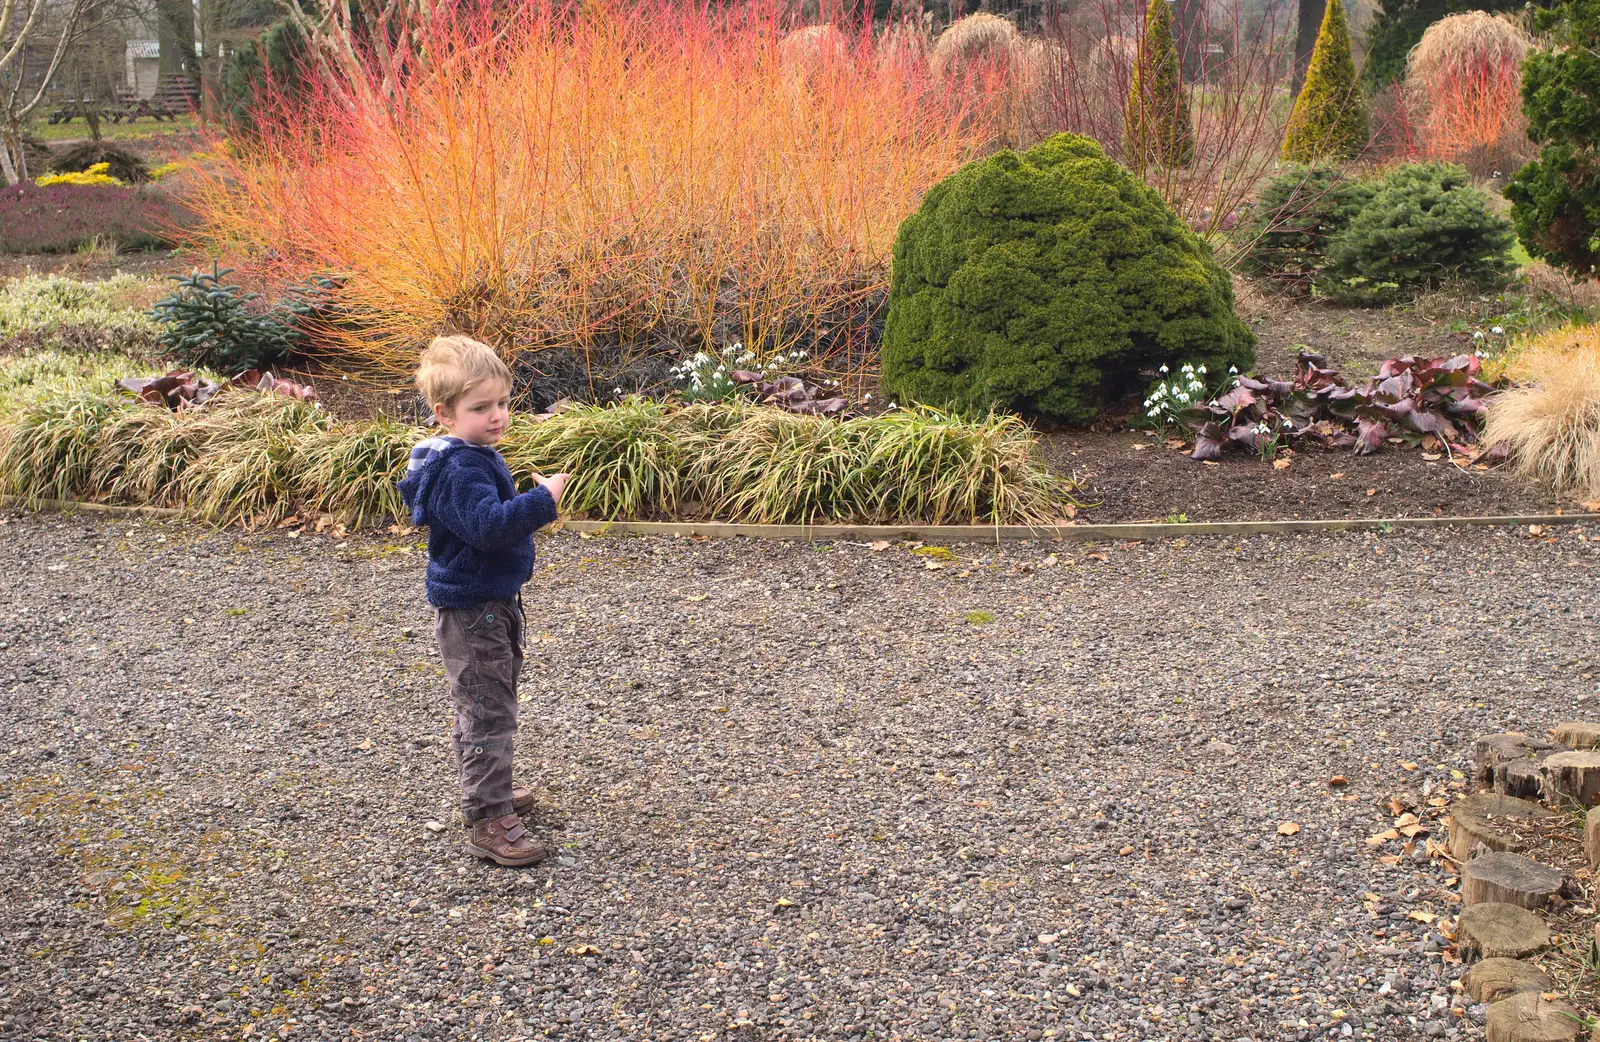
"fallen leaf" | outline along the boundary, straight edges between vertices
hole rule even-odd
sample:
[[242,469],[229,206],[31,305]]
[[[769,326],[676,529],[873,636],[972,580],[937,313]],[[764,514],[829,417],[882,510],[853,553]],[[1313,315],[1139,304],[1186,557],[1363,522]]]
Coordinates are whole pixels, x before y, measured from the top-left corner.
[[[1387,805],[1392,815],[1397,816],[1403,814],[1406,810],[1406,805],[1397,798],[1392,797],[1387,801]],[[1380,733],[1378,737],[1383,737],[1385,733]],[[1374,768],[1379,765],[1373,764]]]
[[940,570],[946,567],[945,563],[936,560],[928,559],[924,559],[924,566],[925,570]]
[[1546,1001],[1554,1001],[1565,997],[1564,993],[1551,991],[1549,992],[1541,992],[1540,994],[1542,999]]
[[1329,480],[1340,480],[1346,477],[1346,473],[1341,472],[1330,474]]
[[1398,828],[1398,831],[1404,836],[1408,838],[1414,838],[1420,833],[1427,833],[1427,827],[1420,824],[1413,824]]
[[709,594],[697,594],[695,595],[688,595],[685,600],[692,602],[699,602],[708,599]]
[[1217,461],[1209,460],[1205,460],[1201,463],[1206,466],[1215,467],[1220,465]]
[[1585,511],[1593,513],[1600,513],[1600,500],[1582,502],[1582,506]]
[[1108,562],[1109,558],[1106,554],[1099,552],[1094,552],[1086,555],[1087,558],[1104,562]]
[[1424,924],[1431,924],[1438,918],[1434,913],[1418,910],[1414,910],[1408,913],[1407,918]]
[[794,901],[786,897],[781,897],[776,901],[776,905],[783,908],[792,907],[795,903]]
[[1059,560],[1058,556],[1052,553],[1045,558],[1039,565],[1040,569],[1053,567],[1057,565]]
[[1277,835],[1292,836],[1299,832],[1301,827],[1296,822],[1283,822],[1277,828]]
[[1402,861],[1399,855],[1385,855],[1376,859],[1381,863],[1391,865],[1397,865]]
[[1125,856],[1132,854],[1135,848],[1130,845],[1129,846],[1125,846],[1119,851],[1120,855]]
[[1132,446],[1134,452],[1142,451],[1150,447],[1149,443],[1140,443]]
[[1535,524],[1528,526],[1528,533],[1533,536],[1537,536],[1542,535],[1544,530],[1541,526]]
[[1414,813],[1406,812],[1397,817],[1394,824],[1397,828],[1417,823],[1419,819]]
[[1438,453],[1433,453],[1425,452],[1421,454],[1421,458],[1427,461],[1436,461],[1441,459],[1442,455]]
[[1278,459],[1273,461],[1273,468],[1278,471],[1285,471],[1291,468],[1291,461],[1287,459]]
[[571,946],[567,948],[567,953],[577,956],[592,956],[600,954],[600,950],[595,946],[586,944]]
[[1336,787],[1348,785],[1349,781],[1345,775],[1341,774],[1336,774],[1329,779],[1328,784]]
[[1369,837],[1366,842],[1369,847],[1375,847],[1380,846],[1389,841],[1400,838],[1398,832],[1393,829],[1389,829],[1382,832],[1377,833]]
[[887,549],[890,545],[889,540],[873,540],[871,546],[872,552],[878,552]]
[[1364,494],[1369,497],[1374,496],[1377,492],[1377,488],[1369,488]]
[[1448,805],[1449,801],[1446,797],[1433,797],[1427,801],[1429,806],[1435,808],[1442,808]]
[[1403,769],[1409,772],[1413,772],[1417,770],[1419,765],[1415,762],[1406,761],[1401,764]]

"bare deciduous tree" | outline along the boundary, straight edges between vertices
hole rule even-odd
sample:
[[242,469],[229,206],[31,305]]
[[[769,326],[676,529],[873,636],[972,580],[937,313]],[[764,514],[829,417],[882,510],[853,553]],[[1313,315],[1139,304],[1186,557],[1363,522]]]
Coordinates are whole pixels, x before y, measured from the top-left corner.
[[[0,128],[0,170],[8,185],[15,184],[27,173],[22,148],[22,128],[29,115],[42,101],[65,54],[84,26],[98,0],[70,0],[53,4],[46,0],[0,0],[0,42],[11,40],[0,55],[0,89],[3,93],[4,126]],[[50,46],[50,58],[36,89],[28,91],[27,65],[34,46],[40,42]]]

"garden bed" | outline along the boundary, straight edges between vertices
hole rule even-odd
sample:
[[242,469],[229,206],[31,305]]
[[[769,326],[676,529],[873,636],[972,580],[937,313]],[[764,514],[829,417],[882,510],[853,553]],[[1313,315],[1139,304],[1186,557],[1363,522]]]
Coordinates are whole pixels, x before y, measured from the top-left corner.
[[1057,471],[1075,475],[1083,482],[1082,496],[1095,505],[1079,510],[1078,519],[1095,524],[1147,520],[1227,521],[1359,518],[1520,515],[1582,510],[1580,502],[1559,499],[1496,468],[1454,465],[1446,458],[1428,460],[1419,450],[1395,446],[1365,457],[1339,450],[1308,450],[1288,456],[1285,469],[1243,454],[1229,456],[1217,465],[1203,464],[1141,432],[1055,432],[1041,438],[1041,455]]

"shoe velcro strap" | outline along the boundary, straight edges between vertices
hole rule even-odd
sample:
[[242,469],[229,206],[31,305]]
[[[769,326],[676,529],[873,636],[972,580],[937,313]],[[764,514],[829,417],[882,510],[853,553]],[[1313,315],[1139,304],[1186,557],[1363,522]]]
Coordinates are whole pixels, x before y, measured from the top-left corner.
[[504,833],[505,837],[508,841],[515,842],[519,840],[526,834],[524,828],[520,822]]

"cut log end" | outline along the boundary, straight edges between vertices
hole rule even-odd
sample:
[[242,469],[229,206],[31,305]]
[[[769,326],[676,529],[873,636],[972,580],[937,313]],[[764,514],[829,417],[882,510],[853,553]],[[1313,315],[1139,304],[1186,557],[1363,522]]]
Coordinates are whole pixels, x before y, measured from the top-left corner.
[[1497,957],[1482,960],[1470,968],[1461,978],[1462,989],[1477,1003],[1494,1003],[1526,991],[1542,992],[1552,990],[1555,985],[1550,977],[1532,964],[1516,959]]
[[1600,750],[1556,752],[1543,760],[1543,790],[1545,798],[1552,806],[1563,807],[1575,804],[1586,809],[1600,802]]
[[1506,903],[1529,909],[1539,909],[1547,906],[1560,895],[1565,880],[1561,872],[1522,855],[1503,852],[1481,854],[1465,864],[1461,871],[1461,892],[1463,904]]
[[1486,790],[1493,788],[1495,768],[1501,764],[1522,759],[1538,759],[1552,747],[1550,742],[1519,732],[1508,732],[1480,737],[1474,745],[1475,780],[1479,789]]
[[1486,1036],[1489,1042],[1573,1042],[1581,1037],[1586,1029],[1584,1023],[1573,1008],[1564,1002],[1547,1000],[1538,992],[1529,991],[1520,993],[1490,1006],[1487,1017]]
[[1461,956],[1469,961],[1480,958],[1523,958],[1543,950],[1550,945],[1549,928],[1538,915],[1524,908],[1511,904],[1487,903],[1464,907],[1457,922],[1457,943]]
[[1575,750],[1600,749],[1600,722],[1586,721],[1567,721],[1557,725],[1552,730],[1553,743]]
[[1525,849],[1526,843],[1511,826],[1523,822],[1555,816],[1553,812],[1529,800],[1482,792],[1458,801],[1450,807],[1448,854],[1458,862],[1465,863],[1480,850],[1516,852]]

